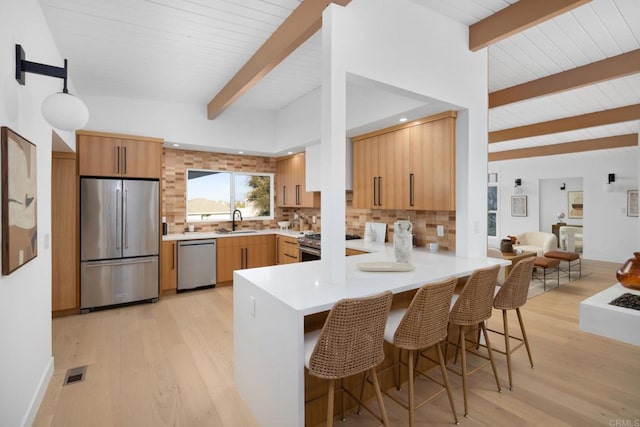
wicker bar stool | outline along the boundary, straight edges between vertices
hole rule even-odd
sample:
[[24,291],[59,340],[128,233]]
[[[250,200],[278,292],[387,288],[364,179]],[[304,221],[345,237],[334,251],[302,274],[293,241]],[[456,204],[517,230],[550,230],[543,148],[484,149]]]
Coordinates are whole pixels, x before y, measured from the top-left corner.
[[[399,349],[398,362],[397,388],[400,389],[400,369],[403,364],[400,357],[402,350],[408,351],[408,359],[406,365],[408,369],[408,406],[394,396],[387,393],[389,397],[409,411],[409,425],[414,426],[414,411],[446,391],[448,396],[455,423],[458,424],[456,413],[442,351],[441,343],[447,336],[450,305],[457,279],[453,278],[445,281],[424,285],[418,290],[411,303],[407,309],[392,310],[389,315],[384,335],[385,341],[393,344]],[[416,406],[414,388],[415,374],[419,374],[443,387]],[[417,360],[421,356],[439,364],[443,379],[442,383],[415,368]],[[434,360],[423,353],[435,346],[438,360]]]
[[[305,334],[304,340],[305,354],[305,364],[311,375],[329,380],[327,412],[327,426],[333,426],[333,412],[335,380],[362,373],[369,374],[374,386],[380,411],[380,417],[366,406],[362,405],[388,427],[389,423],[375,369],[384,360],[384,330],[393,295],[389,290],[377,295],[362,298],[344,299],[335,303],[326,320],[322,330]],[[341,391],[350,395],[354,400],[359,401],[348,389],[341,387]]]
[[[496,369],[494,364],[490,342],[484,322],[491,316],[495,287],[500,266],[494,266],[475,270],[471,275],[459,296],[454,295],[449,319],[449,323],[458,327],[458,343],[450,343],[461,351],[461,372],[448,368],[454,373],[462,376],[464,405],[464,415],[468,418],[467,389],[467,376],[475,372],[490,363],[493,371],[498,391],[501,391]],[[482,330],[485,339],[487,352],[486,356],[472,349],[466,350],[467,333],[473,332],[467,327],[476,326]],[[467,371],[466,355],[467,351],[488,360],[468,373]],[[447,349],[450,341],[447,337]]]
[[[503,317],[503,332],[491,329],[489,331],[503,335],[505,340],[505,351],[495,350],[500,353],[506,355],[510,390],[512,390],[512,379],[511,354],[524,344],[526,348],[531,367],[533,369],[533,363],[529,344],[526,334],[521,314],[520,309],[527,301],[528,291],[534,265],[536,258],[526,258],[517,263],[494,298],[493,307],[502,311]],[[515,310],[517,315],[522,333],[522,338],[510,335],[508,325],[507,310]],[[510,347],[510,338],[520,342],[512,349]]]

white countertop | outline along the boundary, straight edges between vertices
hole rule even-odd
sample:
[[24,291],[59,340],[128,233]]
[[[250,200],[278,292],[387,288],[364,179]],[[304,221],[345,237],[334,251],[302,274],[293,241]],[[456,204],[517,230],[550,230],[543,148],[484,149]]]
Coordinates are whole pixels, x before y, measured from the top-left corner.
[[411,272],[365,272],[358,269],[356,264],[360,262],[394,261],[394,252],[392,244],[366,243],[361,239],[347,241],[347,247],[372,253],[346,257],[347,269],[345,280],[339,283],[330,283],[323,280],[321,272],[322,261],[314,261],[243,270],[236,270],[236,274],[247,280],[293,309],[300,315],[306,315],[328,310],[340,299],[365,296],[388,290],[397,293],[417,288],[426,283],[442,280],[451,277],[462,277],[470,275],[476,269],[496,264],[509,265],[510,261],[488,258],[463,258],[447,252],[432,253],[423,248],[414,248],[411,257],[411,262],[416,268]]
[[189,232],[170,234],[162,236],[162,241],[176,241],[187,240],[212,239],[234,237],[255,236],[277,234],[289,237],[300,237],[304,234],[302,232],[290,230],[270,229],[265,229],[261,230],[255,230],[255,232],[245,233],[228,233],[206,232]]

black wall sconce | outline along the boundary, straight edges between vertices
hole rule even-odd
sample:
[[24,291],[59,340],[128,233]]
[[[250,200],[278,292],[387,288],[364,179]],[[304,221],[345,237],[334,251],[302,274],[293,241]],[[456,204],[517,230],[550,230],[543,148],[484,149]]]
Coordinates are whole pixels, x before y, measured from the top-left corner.
[[615,181],[615,174],[613,173],[609,173],[608,176],[608,181],[604,186],[604,191],[607,192],[612,192],[614,186],[612,185]]
[[523,190],[522,185],[522,179],[518,178],[516,180],[515,178],[514,193],[522,193]]
[[561,187],[560,185],[560,190],[565,190],[566,188],[566,183],[562,183]]
[[16,44],[15,49],[15,58],[16,62],[15,71],[15,77],[20,85],[25,85],[25,73],[31,73],[63,79],[63,91],[48,96],[43,102],[41,108],[42,113],[46,121],[52,126],[58,129],[69,131],[74,131],[84,126],[87,122],[89,117],[89,113],[85,104],[79,99],[68,92],[67,85],[67,59],[64,60],[64,67],[57,67],[25,60],[25,52],[20,44]]

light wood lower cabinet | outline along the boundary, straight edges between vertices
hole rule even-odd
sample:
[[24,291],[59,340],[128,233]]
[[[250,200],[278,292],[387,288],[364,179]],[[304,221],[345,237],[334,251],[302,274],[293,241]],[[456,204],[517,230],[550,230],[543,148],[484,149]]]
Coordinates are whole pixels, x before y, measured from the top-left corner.
[[241,269],[254,268],[273,265],[275,264],[275,239],[274,235],[262,235],[258,236],[229,237],[217,239],[216,257],[217,285],[222,285],[231,284],[233,280],[233,271]]
[[177,287],[177,241],[162,241],[160,257],[161,259],[161,293],[167,292],[176,291]]
[[299,262],[299,258],[298,243],[296,238],[279,235],[276,235],[276,264],[283,264],[294,263]]
[[51,209],[51,244],[52,266],[52,312],[65,315],[64,311],[79,309],[78,263],[77,244],[77,185],[76,162],[75,154],[68,153],[52,152]]

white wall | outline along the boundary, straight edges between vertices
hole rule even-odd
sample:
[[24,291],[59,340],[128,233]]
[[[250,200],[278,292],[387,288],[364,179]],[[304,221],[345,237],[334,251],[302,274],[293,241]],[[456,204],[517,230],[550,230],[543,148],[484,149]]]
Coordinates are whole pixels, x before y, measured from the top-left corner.
[[[539,184],[540,180],[570,177],[582,178],[584,198],[584,211],[583,224],[584,258],[621,263],[632,256],[633,251],[639,251],[640,233],[640,220],[636,217],[628,217],[626,213],[626,204],[627,190],[638,189],[638,167],[639,147],[628,147],[615,149],[494,162],[489,163],[489,171],[499,173],[499,210],[498,219],[501,236],[527,231],[540,229],[541,220],[540,215]],[[524,194],[528,196],[528,217],[510,217],[510,198],[513,193],[513,185],[516,178],[523,179]],[[609,173],[616,173],[615,192],[606,193],[603,188]]]
[[[424,105],[425,101],[413,99],[408,96],[396,94],[377,88],[347,81],[346,122],[347,136],[355,135],[350,130],[396,115],[400,112],[407,111]],[[320,138],[320,123],[321,111],[320,88],[317,88],[281,109],[277,113],[276,151],[283,151],[298,146],[305,146],[318,142]]]
[[[63,61],[53,41],[37,0],[2,2],[1,11],[3,22],[0,28],[0,124],[9,127],[36,145],[37,149],[37,187],[38,253],[36,258],[9,275],[0,277],[0,426],[30,426],[53,371],[53,364],[51,340],[51,251],[44,244],[51,232],[51,158],[52,130],[41,117],[40,108],[42,100],[50,94],[62,90],[62,80],[31,74],[26,74],[26,86],[20,86],[15,79],[15,43],[22,44],[28,60],[62,67]],[[61,134],[66,138],[69,143],[69,135]]]
[[[540,199],[539,208],[540,230],[548,231],[552,231],[552,225],[558,223],[557,213],[561,212],[565,214],[564,222],[568,225],[583,225],[583,219],[571,218],[568,217],[568,191],[583,191],[583,182],[582,178],[565,178],[539,179],[539,188]],[[560,189],[564,183],[565,190]]]
[[340,18],[340,26],[336,28],[333,37],[342,42],[333,47],[342,50],[338,56],[345,62],[338,65],[346,72],[401,89],[459,106],[456,141],[457,157],[457,182],[456,245],[457,253],[463,255],[484,255],[486,251],[486,226],[487,118],[487,60],[486,49],[474,53],[468,50],[468,31],[467,27],[406,0],[354,0],[345,8],[333,7]]
[[226,110],[215,120],[208,120],[206,116],[206,105],[162,102],[156,101],[107,97],[86,96],[82,98],[86,103],[90,112],[90,119],[85,128],[92,130],[163,138],[167,141],[183,144],[192,148],[206,151],[214,149],[227,150],[242,150],[259,153],[270,153],[274,151],[275,126],[275,112],[245,109],[231,107]]

